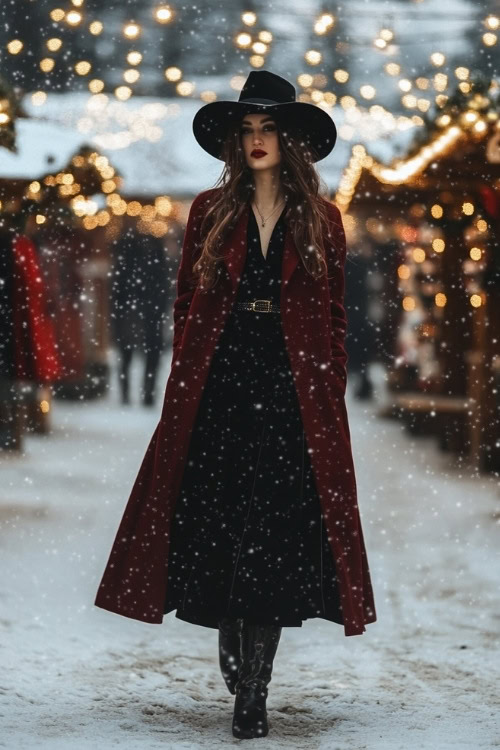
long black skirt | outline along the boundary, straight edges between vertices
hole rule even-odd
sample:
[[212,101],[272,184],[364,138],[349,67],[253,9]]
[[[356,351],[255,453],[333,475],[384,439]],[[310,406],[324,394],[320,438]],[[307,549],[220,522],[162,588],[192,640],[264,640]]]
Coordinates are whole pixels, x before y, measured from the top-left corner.
[[278,314],[234,310],[229,317],[213,357],[192,434],[180,491],[172,519],[165,614],[176,608],[176,618],[215,629],[221,617],[244,617],[257,623],[301,627],[304,619],[319,617],[343,624],[334,564],[315,483],[298,401]]

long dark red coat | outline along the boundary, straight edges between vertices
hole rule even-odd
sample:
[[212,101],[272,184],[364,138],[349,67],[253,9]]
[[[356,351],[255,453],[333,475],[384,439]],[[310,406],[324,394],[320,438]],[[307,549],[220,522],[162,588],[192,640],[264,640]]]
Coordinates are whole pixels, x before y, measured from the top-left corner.
[[[182,479],[192,429],[216,345],[232,306],[244,267],[247,244],[248,205],[224,245],[225,269],[213,290],[202,292],[189,283],[193,262],[199,257],[201,221],[213,193],[220,187],[199,193],[193,202],[187,224],[177,282],[177,298],[174,304],[174,333],[172,365],[166,388],[161,417],[149,444],[118,530],[94,603],[112,612],[150,623],[161,623],[168,580],[169,529]],[[347,356],[344,347],[346,316],[343,304],[344,292],[345,237],[339,210],[327,201],[329,226],[325,233],[330,279],[314,280],[303,267],[290,231],[286,233],[282,267],[281,310],[283,331],[297,392],[313,470],[337,572],[346,636],[362,634],[366,624],[376,620],[373,595],[357,502],[357,491],[345,401]]]

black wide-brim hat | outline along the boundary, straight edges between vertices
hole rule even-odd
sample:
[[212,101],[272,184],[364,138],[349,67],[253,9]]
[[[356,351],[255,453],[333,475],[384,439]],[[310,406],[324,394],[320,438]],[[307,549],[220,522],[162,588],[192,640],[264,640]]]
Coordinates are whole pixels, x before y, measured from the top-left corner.
[[326,157],[333,149],[337,136],[337,129],[332,119],[327,112],[315,105],[304,102],[297,102],[295,87],[287,80],[267,70],[251,71],[240,93],[238,101],[214,101],[203,106],[196,114],[193,120],[193,133],[200,146],[215,158],[223,160],[222,148],[231,124],[240,120],[246,114],[266,113],[272,115],[283,132],[287,132],[287,128],[315,150],[313,161],[318,161]]

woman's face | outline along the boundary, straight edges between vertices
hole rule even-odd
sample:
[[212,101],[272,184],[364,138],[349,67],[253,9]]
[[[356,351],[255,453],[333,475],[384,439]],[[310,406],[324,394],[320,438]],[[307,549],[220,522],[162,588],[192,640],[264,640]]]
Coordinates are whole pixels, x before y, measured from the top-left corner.
[[263,170],[275,167],[280,163],[281,157],[279,146],[278,131],[276,123],[272,116],[264,114],[248,114],[242,118],[240,130],[241,136],[241,141],[244,152],[247,165],[254,170]]

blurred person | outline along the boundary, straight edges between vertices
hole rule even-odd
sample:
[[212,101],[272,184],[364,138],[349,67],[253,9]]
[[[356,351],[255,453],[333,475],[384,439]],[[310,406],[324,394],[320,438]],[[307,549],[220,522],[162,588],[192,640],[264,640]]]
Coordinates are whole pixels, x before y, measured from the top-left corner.
[[152,623],[161,623],[165,613],[175,610],[177,619],[219,630],[219,666],[229,691],[235,695],[232,732],[238,739],[268,735],[266,701],[273,664],[283,627],[301,627],[304,620],[317,617],[342,625],[346,636],[359,635],[377,618],[358,508],[354,470],[345,400],[346,374],[344,287],[346,241],[339,209],[320,194],[320,180],[313,163],[329,155],[336,141],[336,127],[325,110],[296,100],[295,88],[289,81],[266,70],[251,71],[237,101],[217,101],[204,105],[194,117],[193,132],[204,150],[226,164],[217,186],[196,195],[189,214],[177,280],[172,363],[161,418],[149,444],[124,513],[94,603],[114,613]]
[[346,312],[348,321],[345,346],[348,357],[348,369],[349,375],[354,374],[357,380],[354,396],[358,399],[370,399],[373,395],[373,385],[370,375],[369,366],[375,355],[375,333],[373,324],[370,320],[370,298],[371,294],[370,277],[372,269],[371,248],[364,242],[351,242],[351,250],[345,270],[345,282]]
[[162,240],[151,235],[140,234],[136,227],[136,219],[126,216],[124,222],[121,235],[113,246],[113,262],[111,274],[111,314],[113,338],[119,353],[119,381],[122,404],[130,404],[130,368],[134,351],[143,355],[145,360],[142,390],[142,403],[146,406],[154,406],[157,373],[164,342],[164,328],[167,310],[169,281],[167,259]]
[[2,423],[2,435],[1,444],[6,448],[20,448],[19,402],[20,398],[18,382],[23,381],[32,383],[31,398],[29,392],[22,397],[38,409],[38,391],[40,387],[45,388],[60,376],[60,365],[52,320],[48,312],[45,286],[43,281],[36,247],[29,235],[35,230],[36,203],[23,199],[18,211],[10,214],[4,214],[0,232],[0,388]]

